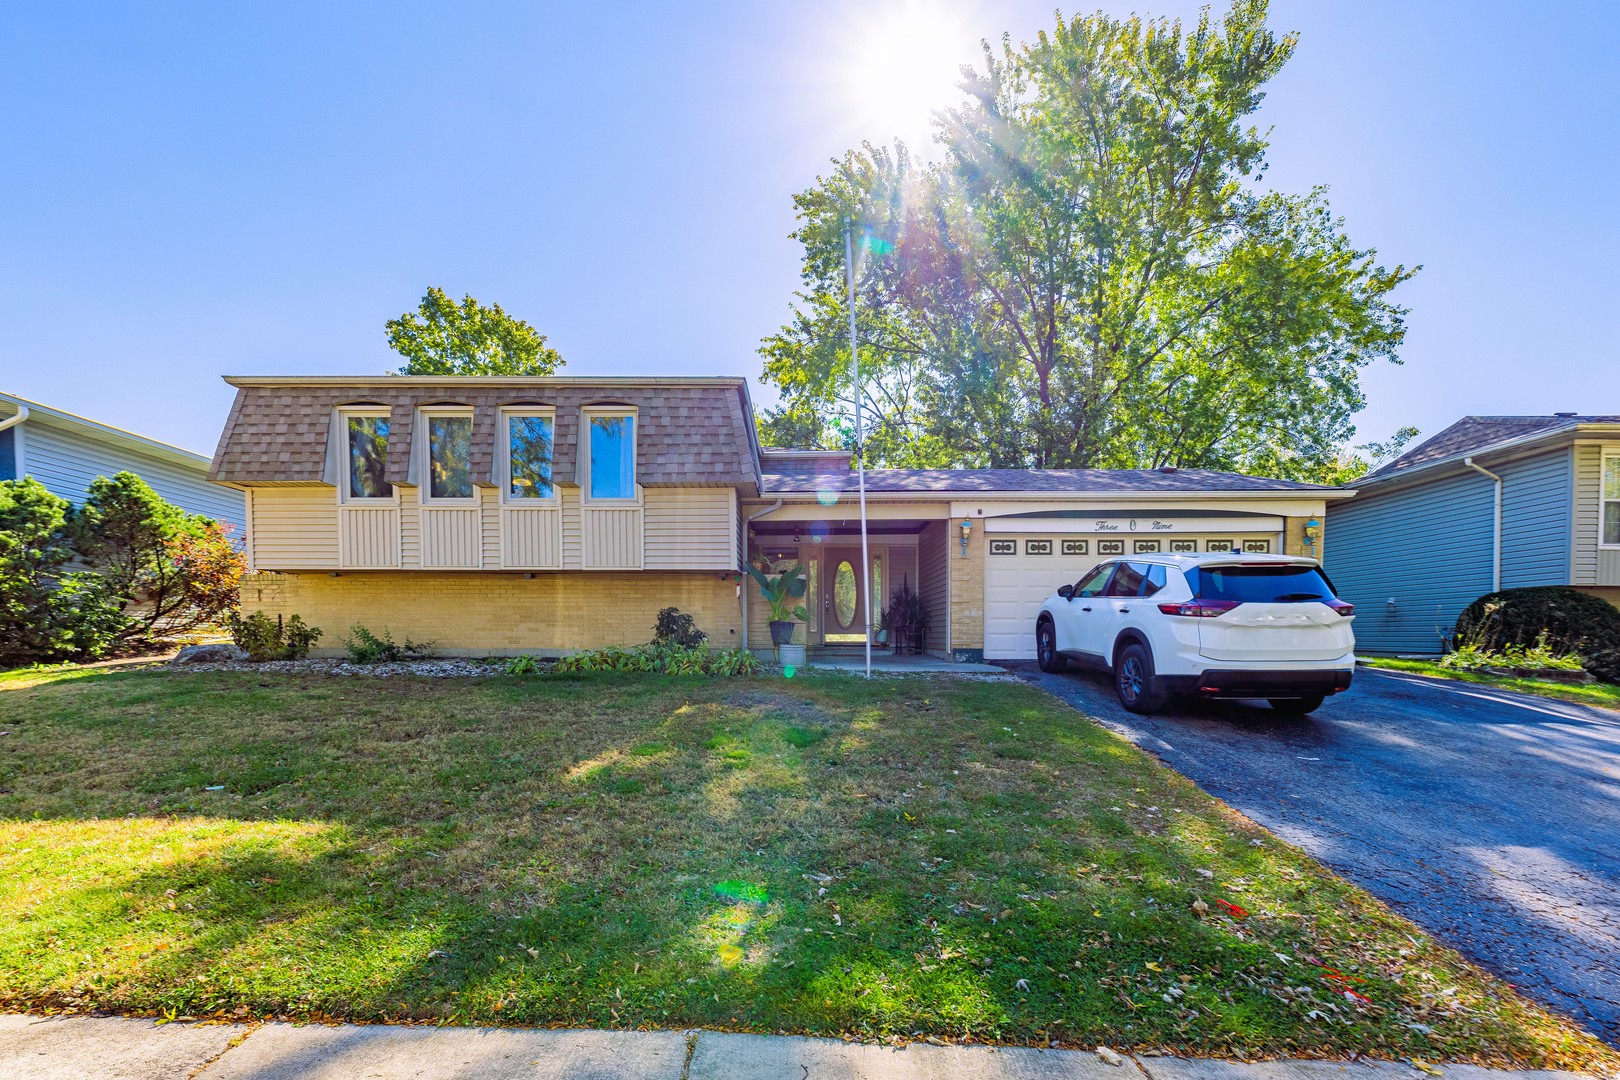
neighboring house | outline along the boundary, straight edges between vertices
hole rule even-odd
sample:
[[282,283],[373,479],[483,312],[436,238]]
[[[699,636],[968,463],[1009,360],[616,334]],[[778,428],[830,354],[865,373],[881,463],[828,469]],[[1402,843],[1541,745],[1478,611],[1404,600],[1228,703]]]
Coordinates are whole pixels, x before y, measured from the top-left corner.
[[[812,582],[801,636],[815,651],[863,644],[858,495],[848,453],[761,449],[746,383],[741,378],[383,377],[242,377],[209,476],[248,494],[247,552],[255,573],[243,586],[244,608],[299,616],[324,630],[323,650],[337,648],[355,623],[461,654],[551,653],[648,640],[658,609],[672,605],[693,615],[717,647],[768,647],[767,611],[756,587],[739,573],[744,561],[805,562]],[[1317,549],[1327,502],[1350,494],[1334,488],[1203,471],[870,470],[866,473],[872,594],[883,599],[903,580],[921,592],[933,617],[926,648],[960,659],[1032,657],[1034,619],[1043,598],[1109,555],[1182,550],[1266,550],[1308,554]]]
[[31,476],[53,493],[77,505],[83,503],[91,481],[126,470],[140,476],[163,498],[192,514],[200,514],[235,527],[239,535],[245,520],[243,496],[208,482],[209,457],[8,394],[0,393],[0,481]]
[[1441,652],[1459,614],[1473,600],[1496,589],[1551,585],[1573,586],[1620,604],[1620,416],[1585,416],[1563,413],[1550,416],[1468,416],[1354,484],[1355,497],[1332,505],[1329,520],[1334,540],[1325,565],[1342,597],[1357,605],[1357,648],[1364,652],[1430,655]]

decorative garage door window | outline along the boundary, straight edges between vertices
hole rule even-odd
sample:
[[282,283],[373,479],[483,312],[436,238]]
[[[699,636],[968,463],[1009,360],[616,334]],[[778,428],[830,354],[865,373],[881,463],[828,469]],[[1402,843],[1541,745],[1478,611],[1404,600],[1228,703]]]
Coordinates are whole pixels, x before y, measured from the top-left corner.
[[849,630],[856,613],[856,599],[857,587],[852,565],[847,560],[840,562],[835,572],[833,592],[833,606],[836,622],[841,629]]
[[1134,541],[1134,553],[1157,553],[1161,551],[1160,540],[1139,540]]
[[989,545],[989,554],[994,555],[1017,555],[1017,550],[1016,540],[990,540]]
[[1206,543],[1206,550],[1212,552],[1228,552],[1234,550],[1234,545],[1232,541],[1228,540],[1208,540]]
[[1038,540],[1030,539],[1025,541],[1025,554],[1030,555],[1051,555],[1053,551],[1053,541],[1049,539]]
[[1062,554],[1066,556],[1077,555],[1085,555],[1089,553],[1089,541],[1065,539],[1062,543]]
[[1124,553],[1124,540],[1099,540],[1098,545],[1098,555],[1116,555]]
[[1171,540],[1169,550],[1174,553],[1196,552],[1198,550],[1196,540],[1184,539],[1182,540]]
[[1246,552],[1265,553],[1271,552],[1271,542],[1267,539],[1244,539],[1242,551]]

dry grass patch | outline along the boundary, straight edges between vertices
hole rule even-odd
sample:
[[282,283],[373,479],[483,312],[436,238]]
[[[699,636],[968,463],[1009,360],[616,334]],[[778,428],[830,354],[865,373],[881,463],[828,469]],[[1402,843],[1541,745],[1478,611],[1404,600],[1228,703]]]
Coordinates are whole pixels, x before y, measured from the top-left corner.
[[627,675],[359,682],[222,673],[57,671],[0,676],[0,1004],[187,1015],[330,1017],[733,1029],[1144,1047],[1245,1054],[1362,1053],[1567,1067],[1613,1062],[1610,1053],[1120,740],[1030,688],[1004,682],[818,678],[734,683]]

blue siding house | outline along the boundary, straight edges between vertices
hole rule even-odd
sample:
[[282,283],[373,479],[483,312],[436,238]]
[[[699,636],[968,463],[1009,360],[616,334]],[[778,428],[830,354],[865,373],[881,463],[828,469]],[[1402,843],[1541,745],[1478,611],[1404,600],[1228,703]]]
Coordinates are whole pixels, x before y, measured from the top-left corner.
[[1459,613],[1475,599],[1498,589],[1546,585],[1571,585],[1620,605],[1620,416],[1470,416],[1463,419],[1353,484],[1355,497],[1329,504],[1323,562],[1341,596],[1356,605],[1357,649],[1370,654],[1434,655],[1443,651]]
[[200,514],[235,527],[238,538],[245,519],[244,494],[206,481],[211,458],[5,393],[0,393],[0,481],[32,476],[53,493],[77,505],[84,501],[89,484],[96,478],[127,470],[141,476],[161,497],[193,514]]

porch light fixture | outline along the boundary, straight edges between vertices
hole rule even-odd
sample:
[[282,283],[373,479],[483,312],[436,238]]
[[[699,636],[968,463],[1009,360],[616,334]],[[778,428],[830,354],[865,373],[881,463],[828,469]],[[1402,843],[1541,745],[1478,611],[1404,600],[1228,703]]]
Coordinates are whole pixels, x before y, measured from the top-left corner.
[[973,527],[971,520],[965,517],[959,525],[960,532],[961,554],[963,558],[967,558],[967,550]]
[[1307,520],[1304,527],[1304,540],[1306,544],[1314,548],[1318,537],[1321,524],[1320,520],[1314,517]]

